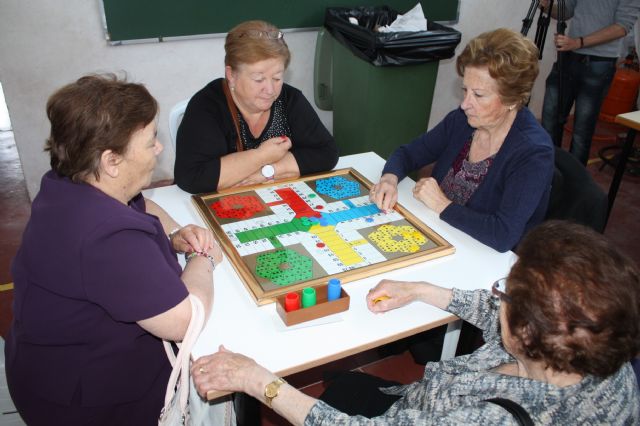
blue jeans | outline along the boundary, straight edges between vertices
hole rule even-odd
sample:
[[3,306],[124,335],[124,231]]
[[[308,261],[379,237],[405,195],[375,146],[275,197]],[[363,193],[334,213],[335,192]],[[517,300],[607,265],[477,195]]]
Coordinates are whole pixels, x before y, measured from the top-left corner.
[[616,61],[595,61],[586,56],[570,52],[564,57],[563,68],[564,79],[562,83],[563,95],[562,116],[559,121],[558,106],[558,89],[559,77],[556,61],[547,79],[542,114],[542,125],[554,139],[554,143],[559,146],[562,142],[555,140],[558,133],[558,125],[562,128],[575,101],[574,122],[570,151],[581,162],[586,165],[589,155],[592,138],[596,125],[600,109],[616,70]]

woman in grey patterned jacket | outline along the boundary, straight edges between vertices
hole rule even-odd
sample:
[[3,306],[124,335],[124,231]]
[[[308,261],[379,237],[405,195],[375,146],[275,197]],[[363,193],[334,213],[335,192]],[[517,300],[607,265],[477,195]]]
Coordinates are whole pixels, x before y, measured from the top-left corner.
[[[442,308],[479,327],[484,331],[485,344],[472,354],[427,365],[422,379],[412,384],[381,388],[379,392],[399,396],[380,416],[348,415],[322,401],[303,394],[245,356],[224,349],[193,362],[192,372],[197,389],[203,395],[209,390],[243,391],[264,402],[294,424],[320,425],[409,424],[457,425],[462,424],[517,424],[515,417],[500,406],[485,401],[491,398],[504,398],[515,402],[525,409],[536,424],[638,424],[640,420],[640,398],[636,379],[629,362],[640,351],[640,274],[635,264],[619,252],[601,235],[581,226],[558,221],[544,223],[529,233],[518,248],[519,258],[506,279],[497,281],[490,292],[486,290],[466,291],[444,288],[423,282],[382,281],[366,296],[370,311],[381,312],[400,307],[414,301],[421,301]],[[379,296],[389,296],[387,300],[373,303]]]

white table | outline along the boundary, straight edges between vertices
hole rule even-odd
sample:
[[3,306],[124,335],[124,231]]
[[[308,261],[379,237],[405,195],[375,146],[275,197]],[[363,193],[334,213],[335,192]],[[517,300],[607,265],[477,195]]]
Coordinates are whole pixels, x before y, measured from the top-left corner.
[[621,182],[626,170],[626,164],[631,154],[636,136],[637,132],[640,131],[640,110],[617,115],[614,122],[624,125],[629,128],[620,156],[618,158],[614,174],[608,193],[608,198],[609,202],[608,206],[607,219],[608,220],[610,214]]
[[[399,184],[399,203],[456,247],[455,254],[364,279],[343,284],[352,299],[349,310],[340,314],[340,320],[326,324],[289,330],[285,328],[273,304],[258,307],[245,288],[229,261],[225,260],[214,272],[215,291],[213,311],[193,351],[194,358],[215,352],[220,344],[233,351],[243,353],[277,374],[284,376],[320,365],[445,324],[449,324],[443,350],[443,359],[454,356],[458,338],[460,322],[453,315],[422,303],[417,303],[383,314],[373,314],[366,308],[365,297],[367,292],[383,278],[402,280],[425,280],[439,285],[464,289],[487,288],[497,279],[506,276],[515,258],[514,253],[499,253],[440,220],[437,215],[412,197],[413,180],[406,178]],[[145,190],[144,195],[159,204],[181,224],[204,224],[191,202],[191,195],[174,186]],[[374,183],[378,180],[385,161],[374,152],[341,157],[336,168],[353,167]]]

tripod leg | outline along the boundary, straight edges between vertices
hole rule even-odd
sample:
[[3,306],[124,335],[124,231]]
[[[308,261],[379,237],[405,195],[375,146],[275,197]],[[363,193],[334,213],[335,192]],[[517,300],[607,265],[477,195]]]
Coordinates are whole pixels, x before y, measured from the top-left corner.
[[[566,86],[564,65],[565,63],[565,52],[557,51],[557,58],[558,84],[558,104],[557,108],[558,114],[557,118],[558,124],[557,129],[557,133],[554,137],[554,141],[557,146],[561,146],[562,142],[564,126],[566,121],[566,116],[564,113],[564,102],[565,96],[564,91]],[[558,0],[557,9],[557,15],[558,19],[557,28],[558,34],[564,34],[566,26],[564,19],[565,5],[564,0]]]
[[545,15],[544,9],[540,14],[537,23],[537,28],[535,37],[534,41],[539,50],[539,59],[542,59],[544,44],[546,39],[547,31],[550,21],[551,11],[553,7],[553,0],[550,0],[549,5],[548,11]]
[[536,12],[538,9],[540,0],[532,0],[532,1],[526,16],[523,20],[523,25],[521,30],[521,34],[525,36],[527,35],[534,17]]

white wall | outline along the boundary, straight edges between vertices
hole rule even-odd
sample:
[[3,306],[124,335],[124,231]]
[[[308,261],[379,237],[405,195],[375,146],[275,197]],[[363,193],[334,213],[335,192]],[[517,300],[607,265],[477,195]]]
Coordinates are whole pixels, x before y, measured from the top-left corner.
[[[55,89],[89,72],[126,71],[129,79],[144,83],[160,103],[159,136],[166,147],[160,158],[153,180],[172,178],[174,155],[169,139],[167,119],[171,106],[192,94],[214,78],[223,76],[223,38],[219,38],[112,46],[107,45],[102,26],[101,2],[97,0],[0,0],[0,74],[29,193],[32,198],[38,192],[41,175],[49,169],[48,157],[43,151],[44,142],[48,134],[48,123],[45,113],[46,100]],[[462,42],[457,51],[471,38],[484,31],[502,26],[520,30],[521,22],[530,4],[529,0],[461,0],[459,22],[455,27],[463,34]],[[292,53],[292,61],[286,76],[287,82],[302,90],[313,104],[312,79],[316,31],[287,33],[286,38]],[[431,127],[459,103],[460,85],[452,59],[441,61],[430,122]],[[530,105],[535,114],[539,115],[544,87],[544,80],[554,56],[552,52],[545,52],[541,75],[536,86],[537,91]],[[319,111],[320,117],[328,128],[332,129],[332,113]],[[535,32],[535,22],[529,35],[532,39]]]

